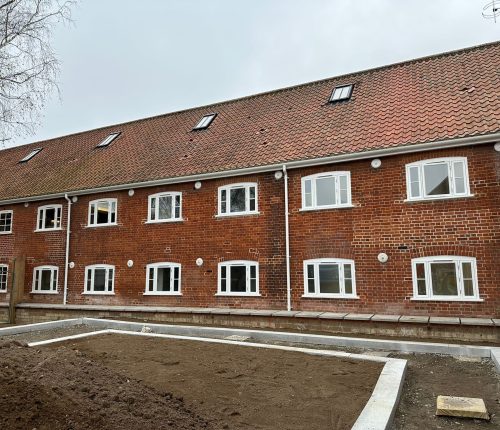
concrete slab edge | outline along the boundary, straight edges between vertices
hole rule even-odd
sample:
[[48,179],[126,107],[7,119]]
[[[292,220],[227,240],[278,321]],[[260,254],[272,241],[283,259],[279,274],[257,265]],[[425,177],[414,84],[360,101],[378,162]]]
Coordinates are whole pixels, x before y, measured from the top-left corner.
[[46,345],[54,343],[64,342],[65,341],[79,339],[92,336],[106,334],[113,332],[108,329],[104,329],[106,330],[102,330],[91,332],[81,333],[79,334],[61,337],[40,341],[32,342],[28,343],[28,347],[33,347]]
[[4,327],[6,328],[0,328],[0,336],[13,335],[36,331],[53,329],[58,328],[63,328],[72,326],[85,324],[82,318],[76,318],[74,319],[70,319],[60,320],[38,323],[23,325]]
[[402,392],[407,365],[406,360],[400,360],[394,359],[386,362],[372,394],[365,407],[353,426],[351,430],[385,430],[389,428],[393,420]]
[[203,326],[190,326],[159,324],[139,323],[123,321],[89,318],[83,318],[88,324],[103,328],[109,328],[135,331],[141,330],[145,325],[158,333],[194,336],[213,336],[222,338],[232,335],[246,336],[258,341],[278,341],[298,343],[360,348],[390,350],[402,352],[408,352],[442,354],[456,356],[482,357],[487,358],[491,357],[490,347],[466,345],[408,341],[403,341],[346,337],[300,333],[227,328]]

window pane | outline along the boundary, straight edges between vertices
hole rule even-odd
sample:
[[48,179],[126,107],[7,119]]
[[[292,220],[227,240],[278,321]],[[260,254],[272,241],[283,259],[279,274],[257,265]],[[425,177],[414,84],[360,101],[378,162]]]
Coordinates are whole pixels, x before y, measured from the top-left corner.
[[473,281],[471,280],[464,280],[464,296],[469,296],[467,297],[474,296],[473,283]]
[[95,269],[94,272],[94,291],[105,291],[105,284],[106,270],[104,269]]
[[352,278],[352,272],[351,265],[349,264],[344,264],[344,277],[345,279],[349,279]]
[[460,194],[464,194],[465,192],[465,183],[464,166],[463,162],[454,162],[453,165],[454,169],[455,191],[456,193]]
[[41,273],[41,285],[40,289],[43,291],[50,291],[51,289],[51,273],[53,273],[49,270],[42,270]]
[[156,211],[157,198],[153,198],[151,199],[150,218],[151,220],[155,220],[156,219],[156,215],[155,211]]
[[52,208],[45,210],[45,221],[43,225],[44,230],[45,229],[50,229],[57,228],[56,221],[56,209]]
[[157,291],[164,292],[170,291],[170,284],[171,270],[168,266],[163,268],[158,268],[157,271]]
[[12,214],[10,213],[1,213],[0,216],[0,232],[10,232],[11,230]]
[[114,269],[108,269],[108,291],[113,291],[113,285]]
[[104,224],[108,223],[109,210],[109,206],[108,202],[98,202],[97,205],[97,224]]
[[227,194],[226,190],[221,190],[221,213],[227,213]]
[[352,286],[352,280],[350,279],[346,279],[345,278],[344,283],[345,294],[351,294],[353,293]]
[[472,279],[472,267],[471,263],[467,262],[463,262],[465,263],[462,263],[462,270],[464,279]]
[[180,218],[181,199],[181,197],[180,195],[176,195],[175,198],[175,213],[174,217],[177,219]]
[[92,270],[90,269],[88,270],[87,271],[87,282],[86,291],[91,291],[91,284]]
[[230,266],[230,292],[246,292],[246,266]]
[[338,265],[334,264],[319,264],[320,293],[340,293],[339,269]]
[[347,176],[339,176],[340,197],[340,204],[348,204]]
[[418,279],[417,282],[417,289],[418,295],[424,296],[427,295],[426,283],[425,279]]
[[334,205],[336,200],[335,195],[335,178],[331,177],[324,178],[318,178],[316,181],[316,194],[317,205],[320,206],[330,205]]
[[249,190],[250,195],[249,206],[250,206],[249,209],[251,211],[255,211],[256,206],[255,201],[256,198],[255,187],[250,187]]
[[431,271],[433,294],[435,295],[456,296],[458,295],[457,280],[455,267],[455,263],[431,263]]
[[413,197],[420,197],[420,188],[419,173],[419,169],[417,166],[409,167],[410,192],[410,196]]
[[149,270],[148,281],[148,286],[149,291],[154,291],[154,268],[150,268]]
[[111,223],[115,223],[116,221],[116,202],[112,201],[114,202],[111,202],[111,208],[110,221]]
[[221,291],[224,292],[226,291],[226,279],[227,267],[225,266],[221,266]]
[[311,180],[307,180],[305,181],[304,182],[305,202],[305,207],[312,207],[312,184]]
[[164,196],[159,198],[159,219],[165,220],[166,219],[170,219],[172,216],[172,197],[170,196]]
[[440,195],[449,194],[450,190],[448,172],[448,163],[441,163],[439,164],[434,164],[424,165],[425,185],[425,191],[427,195]]
[[4,291],[5,290],[7,289],[7,267],[0,267],[0,290]]
[[230,192],[230,212],[245,212],[245,189],[243,188],[237,188],[235,189],[231,189]]

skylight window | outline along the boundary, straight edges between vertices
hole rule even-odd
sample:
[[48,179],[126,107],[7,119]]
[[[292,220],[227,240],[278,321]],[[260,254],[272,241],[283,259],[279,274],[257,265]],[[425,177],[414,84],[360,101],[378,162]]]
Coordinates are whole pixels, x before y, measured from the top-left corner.
[[351,84],[347,85],[335,87],[332,93],[330,98],[330,102],[336,102],[350,99],[352,93],[353,85]]
[[102,142],[97,145],[97,148],[106,147],[110,145],[120,134],[120,132],[115,132],[117,133],[113,133],[106,137]]
[[212,121],[213,121],[217,114],[215,113],[210,114],[204,115],[194,128],[194,130],[200,130],[208,128]]
[[43,148],[38,148],[31,151],[31,152],[22,159],[21,158],[20,163],[23,163],[28,161],[37,155]]

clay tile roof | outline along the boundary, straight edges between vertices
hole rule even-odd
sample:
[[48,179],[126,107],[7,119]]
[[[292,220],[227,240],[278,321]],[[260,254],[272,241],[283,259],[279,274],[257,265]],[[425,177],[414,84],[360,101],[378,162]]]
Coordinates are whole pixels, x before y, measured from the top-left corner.
[[[229,101],[88,131],[0,151],[0,201],[14,198],[36,196],[214,172],[386,148],[464,137],[485,135],[500,132],[500,42],[392,65]],[[355,84],[350,101],[328,104],[333,87],[344,84]],[[206,130],[192,131],[202,116],[209,113],[217,113],[216,117]],[[122,133],[106,149],[94,147],[114,131]],[[40,147],[44,149],[26,164],[18,162],[32,150]]]

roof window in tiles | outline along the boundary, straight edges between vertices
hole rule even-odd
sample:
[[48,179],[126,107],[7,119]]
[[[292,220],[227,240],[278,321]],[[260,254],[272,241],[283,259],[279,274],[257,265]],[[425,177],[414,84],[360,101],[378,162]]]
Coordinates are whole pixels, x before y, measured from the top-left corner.
[[120,132],[115,132],[117,133],[113,133],[106,137],[102,142],[97,145],[97,148],[106,147],[110,145],[120,134]]
[[335,87],[332,93],[330,98],[330,102],[336,102],[350,99],[352,93],[353,85],[351,84],[352,85],[347,85]]
[[200,130],[208,128],[212,121],[213,121],[217,114],[215,113],[210,114],[204,115],[194,128],[193,130]]
[[43,148],[38,148],[31,151],[31,152],[22,159],[21,158],[20,163],[23,163],[28,161],[37,155]]

